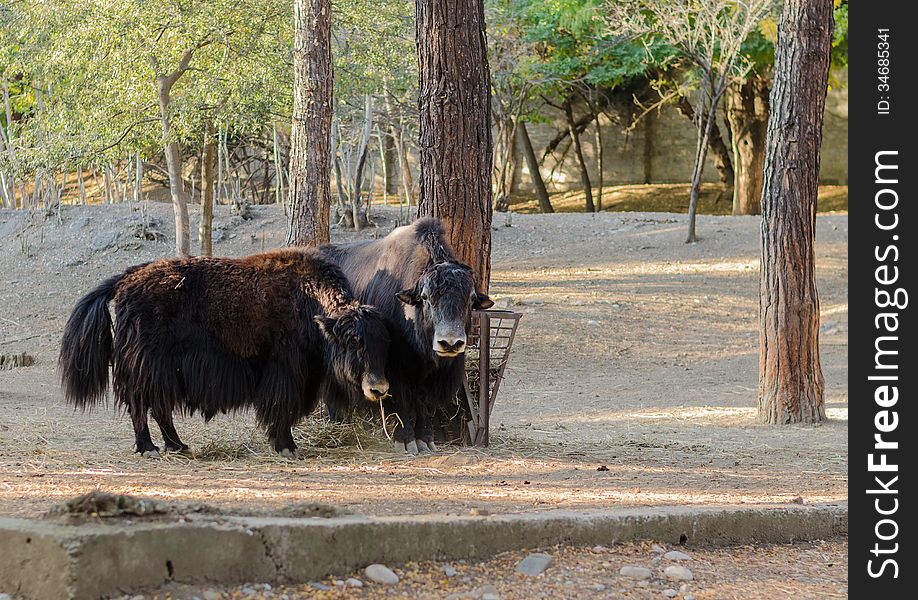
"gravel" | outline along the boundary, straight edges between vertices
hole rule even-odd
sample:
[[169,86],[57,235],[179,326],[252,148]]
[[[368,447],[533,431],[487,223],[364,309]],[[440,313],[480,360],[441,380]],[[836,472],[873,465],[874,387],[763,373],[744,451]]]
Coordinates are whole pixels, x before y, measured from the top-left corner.
[[652,578],[652,571],[648,568],[636,566],[625,566],[620,569],[619,574],[624,577],[641,580],[646,580]]
[[[258,591],[252,598],[318,598],[386,600],[397,597],[460,600],[543,600],[547,598],[590,600],[601,598],[627,598],[631,600],[661,600],[666,590],[673,590],[679,600],[720,600],[726,598],[749,600],[773,600],[777,598],[818,598],[822,600],[841,600],[847,598],[847,538],[781,545],[710,549],[695,547],[691,549],[694,571],[691,584],[668,580],[657,573],[649,579],[636,579],[622,576],[618,570],[623,566],[640,566],[651,553],[651,542],[616,544],[600,555],[590,549],[561,546],[503,553],[488,559],[414,562],[391,566],[399,571],[399,583],[391,585],[337,586],[330,592],[321,592],[308,584],[276,585],[273,592]],[[147,594],[145,598],[190,598],[197,594],[206,600],[240,598],[243,586],[223,588],[211,585],[207,589],[222,592],[223,596],[204,597],[200,587],[172,584]],[[536,552],[552,557],[552,566],[539,577],[524,576],[516,572],[516,567],[522,559]],[[330,586],[337,580],[367,579],[359,573],[338,573],[320,582]],[[454,577],[443,576],[447,565],[458,571]],[[245,587],[258,590],[262,587],[248,583]],[[680,564],[669,568],[686,568]]]
[[677,565],[672,565],[665,568],[663,573],[665,578],[675,581],[689,581],[694,579],[693,574],[691,570],[686,567]]

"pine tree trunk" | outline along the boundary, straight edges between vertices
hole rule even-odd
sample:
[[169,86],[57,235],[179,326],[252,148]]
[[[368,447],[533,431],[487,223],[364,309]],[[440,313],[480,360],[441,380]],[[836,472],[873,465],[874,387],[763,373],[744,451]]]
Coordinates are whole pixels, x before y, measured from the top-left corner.
[[419,110],[420,184],[419,215],[439,217],[443,220],[451,243],[459,258],[473,268],[483,291],[487,289],[490,275],[492,200],[491,176],[492,160],[490,74],[487,59],[483,0],[416,0],[417,46],[419,62]]
[[520,140],[525,158],[532,182],[536,190],[537,197],[539,202],[540,212],[545,213],[555,213],[549,198],[545,184],[541,175],[539,164],[537,159],[524,121],[518,123],[517,133]]
[[732,84],[728,89],[726,96],[726,113],[732,134],[732,142],[735,172],[735,184],[733,190],[733,215],[751,215],[760,213],[760,206],[765,149],[769,112],[769,87],[767,81],[759,77],[750,77],[742,81]]
[[824,384],[819,351],[819,301],[816,287],[814,240],[822,130],[833,27],[833,0],[786,0],[781,14],[768,126],[763,186],[760,291],[760,371],[758,397],[760,419],[767,424],[814,423],[825,419]]
[[332,110],[333,80],[331,53],[330,0],[295,0],[294,85],[294,96],[288,183],[289,189],[289,208],[286,244],[299,246],[320,245],[329,242],[329,213],[331,200],[330,183],[330,137]]

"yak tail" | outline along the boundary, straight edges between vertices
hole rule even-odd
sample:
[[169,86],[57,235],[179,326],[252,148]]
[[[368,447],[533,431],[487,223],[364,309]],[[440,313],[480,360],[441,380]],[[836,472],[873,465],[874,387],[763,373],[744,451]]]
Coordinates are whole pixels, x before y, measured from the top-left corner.
[[109,383],[109,368],[113,354],[112,320],[107,304],[114,297],[117,286],[127,273],[122,273],[105,280],[96,288],[78,301],[65,326],[59,358],[59,369],[64,396],[67,402],[82,409],[93,406],[105,398]]

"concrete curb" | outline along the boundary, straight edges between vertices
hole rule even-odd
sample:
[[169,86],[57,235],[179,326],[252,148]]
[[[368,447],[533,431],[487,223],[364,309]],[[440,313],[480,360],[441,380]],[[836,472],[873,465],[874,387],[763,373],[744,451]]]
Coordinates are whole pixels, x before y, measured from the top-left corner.
[[0,519],[0,591],[31,598],[62,598],[83,599],[122,594],[175,581],[186,583],[300,582],[321,578],[330,573],[344,573],[374,562],[398,563],[430,559],[449,560],[489,556],[504,551],[558,544],[591,545],[646,539],[694,545],[721,545],[786,542],[826,538],[848,532],[848,504],[782,507],[664,507],[578,511],[558,510],[538,513],[482,516],[424,516],[305,518],[190,516],[181,522],[144,521],[71,525],[16,519]]

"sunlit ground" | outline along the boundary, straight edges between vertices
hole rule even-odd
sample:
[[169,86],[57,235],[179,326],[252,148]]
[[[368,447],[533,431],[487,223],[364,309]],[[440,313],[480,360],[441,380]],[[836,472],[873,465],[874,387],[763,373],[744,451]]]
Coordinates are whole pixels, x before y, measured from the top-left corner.
[[[9,281],[41,281],[34,286],[18,286],[5,340],[33,331],[50,333],[29,342],[39,361],[35,367],[3,372],[0,382],[0,515],[35,516],[62,499],[98,488],[183,503],[200,502],[236,511],[272,511],[296,502],[324,502],[366,514],[443,513],[485,509],[494,512],[651,505],[823,503],[847,498],[847,215],[820,216],[817,234],[817,271],[822,311],[821,345],[828,421],[820,425],[767,426],[758,423],[756,402],[758,347],[758,219],[703,216],[699,221],[700,244],[684,245],[684,216],[611,213],[599,215],[513,216],[512,226],[495,229],[491,293],[499,303],[524,314],[492,418],[492,448],[442,448],[437,455],[413,458],[394,455],[379,429],[331,429],[318,418],[296,430],[303,457],[292,462],[273,455],[249,414],[219,417],[206,426],[200,418],[177,419],[178,429],[195,454],[148,461],[133,454],[130,421],[110,406],[82,414],[63,405],[54,371],[57,338],[68,308],[89,283],[138,259],[136,253],[116,252],[73,268],[60,267],[75,245],[69,224],[49,225],[36,259],[23,259],[11,238],[0,239],[0,253],[12,259],[3,264],[2,298],[12,298]],[[268,206],[218,249],[231,255],[252,252],[253,231],[263,240],[281,237],[282,215]],[[168,220],[168,206],[151,206]],[[149,253],[164,252],[152,244]]]

